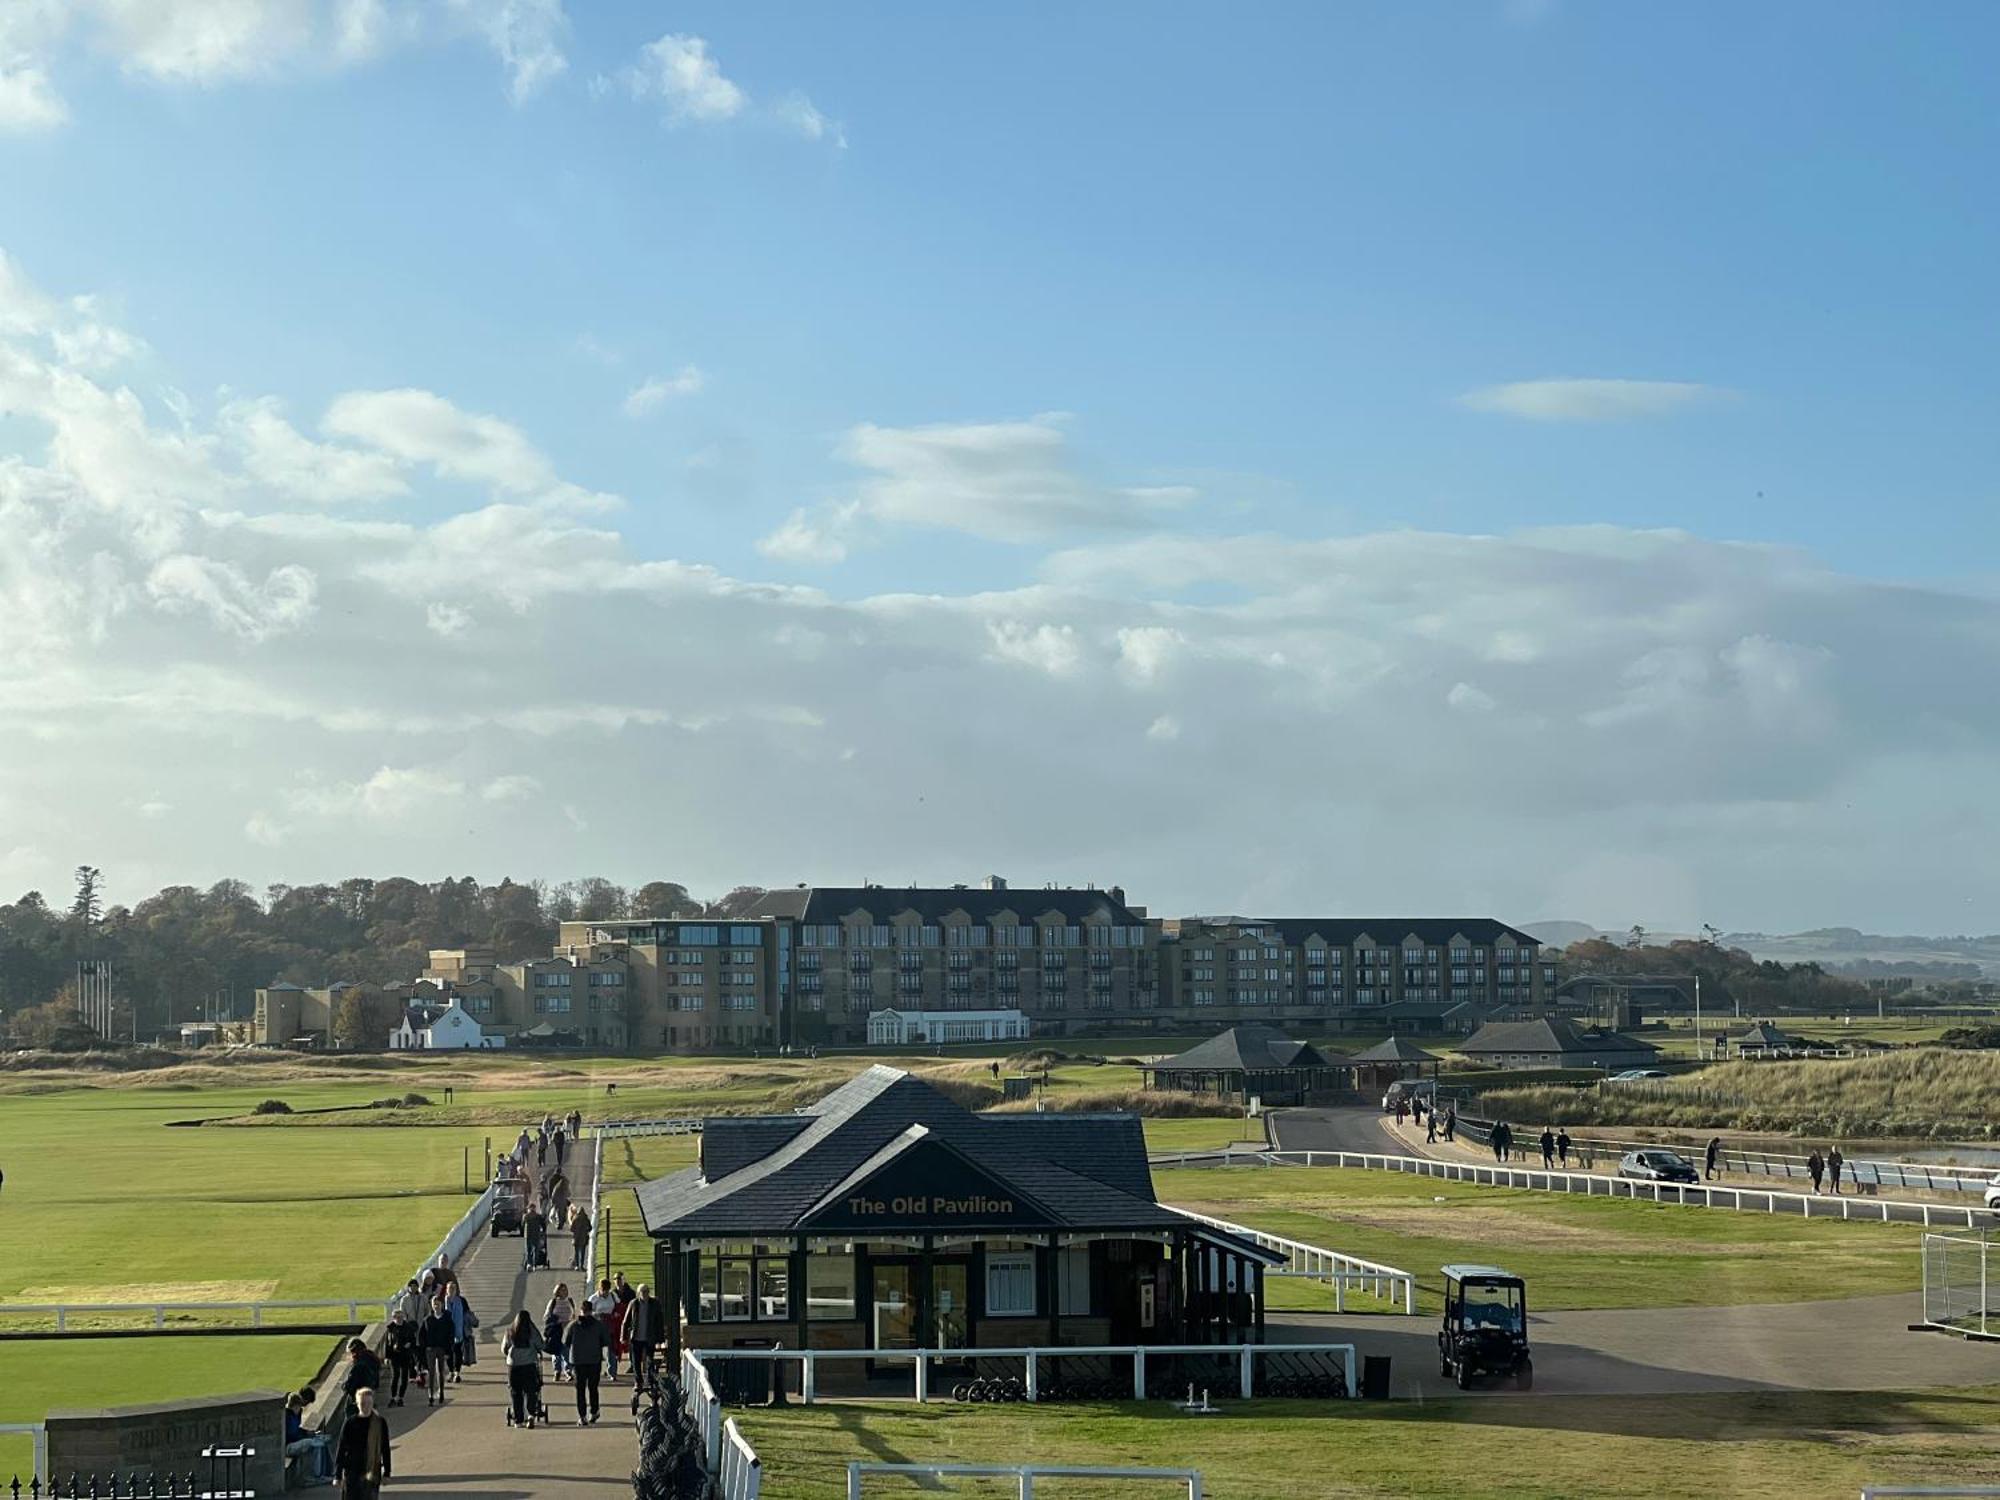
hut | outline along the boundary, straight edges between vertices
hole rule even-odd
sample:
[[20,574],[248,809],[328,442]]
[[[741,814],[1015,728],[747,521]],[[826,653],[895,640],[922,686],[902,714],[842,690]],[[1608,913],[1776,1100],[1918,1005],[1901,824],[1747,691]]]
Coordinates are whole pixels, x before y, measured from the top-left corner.
[[1210,1094],[1226,1099],[1260,1098],[1265,1104],[1304,1103],[1314,1096],[1349,1089],[1351,1071],[1348,1058],[1326,1056],[1310,1044],[1290,1037],[1275,1027],[1260,1023],[1235,1026],[1175,1057],[1144,1065],[1142,1077],[1147,1089]]

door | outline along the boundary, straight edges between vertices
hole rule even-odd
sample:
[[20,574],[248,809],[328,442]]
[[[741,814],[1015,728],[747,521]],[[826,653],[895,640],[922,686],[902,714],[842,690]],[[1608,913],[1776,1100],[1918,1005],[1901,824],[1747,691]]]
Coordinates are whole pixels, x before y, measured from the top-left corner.
[[945,1349],[969,1347],[969,1263],[964,1260],[940,1260],[933,1263],[933,1295],[932,1299],[934,1334],[931,1347]]
[[871,1262],[872,1347],[885,1349],[917,1347],[917,1333],[914,1262],[899,1260],[875,1260]]

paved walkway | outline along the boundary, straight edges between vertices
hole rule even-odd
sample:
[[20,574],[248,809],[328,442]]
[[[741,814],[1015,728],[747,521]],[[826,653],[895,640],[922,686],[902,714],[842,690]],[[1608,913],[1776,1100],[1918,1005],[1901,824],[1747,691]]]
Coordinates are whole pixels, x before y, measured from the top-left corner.
[[[404,1500],[443,1500],[457,1496],[524,1497],[628,1495],[637,1449],[628,1388],[604,1388],[600,1424],[587,1429],[577,1426],[572,1387],[549,1380],[543,1392],[554,1425],[527,1430],[506,1426],[509,1398],[500,1342],[515,1312],[527,1308],[540,1326],[545,1306],[559,1281],[580,1295],[584,1273],[568,1270],[573,1247],[566,1231],[550,1235],[550,1254],[555,1270],[523,1271],[523,1241],[516,1237],[480,1237],[457,1268],[468,1301],[480,1319],[477,1365],[466,1371],[462,1385],[449,1386],[446,1406],[427,1409],[413,1387],[411,1405],[388,1411],[394,1445],[394,1480],[387,1492]],[[576,1202],[590,1203],[590,1140],[567,1163]]]

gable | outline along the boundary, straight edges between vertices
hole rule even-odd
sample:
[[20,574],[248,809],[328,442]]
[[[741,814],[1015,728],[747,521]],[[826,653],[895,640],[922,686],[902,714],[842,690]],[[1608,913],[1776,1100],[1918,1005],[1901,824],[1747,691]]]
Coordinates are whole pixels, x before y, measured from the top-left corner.
[[946,1229],[988,1227],[1055,1227],[1056,1221],[1019,1191],[943,1142],[929,1135],[895,1151],[878,1165],[868,1166],[836,1188],[800,1221],[800,1228],[862,1230],[892,1222],[900,1226],[914,1224]]

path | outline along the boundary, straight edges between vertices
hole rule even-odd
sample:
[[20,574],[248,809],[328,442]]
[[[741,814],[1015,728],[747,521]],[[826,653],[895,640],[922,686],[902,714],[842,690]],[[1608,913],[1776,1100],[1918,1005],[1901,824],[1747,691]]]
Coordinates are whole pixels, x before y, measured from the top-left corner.
[[[1854,1299],[1710,1308],[1682,1307],[1530,1312],[1536,1394],[1672,1394],[1724,1390],[1876,1391],[1990,1384],[2000,1377],[2000,1347],[1939,1334],[1908,1331],[1921,1312],[1920,1294],[1903,1293]],[[1392,1358],[1392,1393],[1399,1398],[1455,1395],[1453,1383],[1438,1376],[1435,1317],[1285,1313],[1273,1315],[1268,1337],[1352,1341],[1360,1355],[1385,1354]]]
[[[505,1421],[509,1397],[500,1343],[514,1312],[526,1307],[538,1322],[557,1282],[567,1282],[573,1295],[582,1287],[582,1273],[568,1270],[572,1248],[567,1232],[550,1235],[551,1270],[523,1271],[521,1238],[481,1236],[457,1268],[468,1301],[480,1318],[478,1364],[466,1371],[462,1385],[449,1386],[446,1406],[427,1409],[413,1388],[411,1405],[387,1412],[393,1434],[395,1478],[389,1492],[403,1500],[442,1500],[457,1496],[524,1497],[628,1495],[637,1450],[627,1388],[604,1387],[600,1423],[588,1429],[577,1427],[572,1387],[549,1380],[543,1391],[554,1425],[529,1430],[509,1428]],[[568,1160],[576,1202],[590,1201],[591,1141]]]

